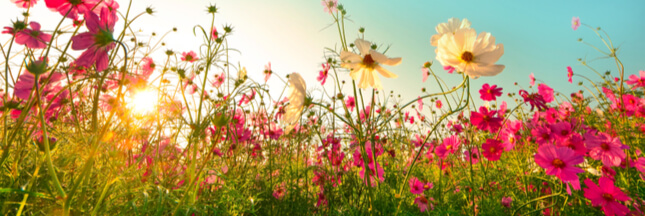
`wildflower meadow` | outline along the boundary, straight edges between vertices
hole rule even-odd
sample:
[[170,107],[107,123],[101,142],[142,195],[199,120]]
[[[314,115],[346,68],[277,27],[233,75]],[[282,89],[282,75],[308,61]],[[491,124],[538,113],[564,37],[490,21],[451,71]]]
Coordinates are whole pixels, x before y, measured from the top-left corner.
[[[188,30],[202,45],[178,50],[166,49],[163,39],[171,32],[144,36],[132,27],[140,17],[155,15],[155,8],[131,8],[132,0],[11,0],[12,10],[24,11],[22,17],[4,21],[2,34],[10,40],[1,42],[0,167],[0,214],[5,215],[621,215],[645,215],[645,70],[626,71],[617,44],[606,31],[581,17],[572,17],[570,31],[594,34],[576,45],[589,47],[600,60],[611,63],[612,68],[595,68],[585,58],[575,59],[554,78],[533,74],[512,84],[495,80],[509,71],[499,60],[504,58],[504,41],[496,40],[496,33],[477,28],[479,21],[460,17],[425,21],[437,26],[424,45],[432,48],[433,54],[413,72],[396,70],[406,58],[405,53],[391,52],[388,41],[374,41],[367,28],[349,29],[349,22],[361,24],[370,20],[351,19],[352,10],[337,0],[310,1],[320,7],[317,16],[328,18],[330,25],[319,28],[337,33],[327,41],[337,46],[320,47],[321,60],[316,71],[274,71],[269,57],[263,70],[253,69],[229,57],[239,50],[229,45],[229,38],[237,37],[235,24],[215,25],[216,15],[227,9],[211,4],[199,10],[212,18],[191,23]],[[425,86],[414,98],[401,97],[384,80],[395,79],[402,73],[417,73],[414,85]],[[45,6],[57,25],[46,25],[30,16],[30,10]],[[554,79],[565,80],[581,89],[571,92],[560,92],[549,83]],[[314,74],[317,82],[306,82],[302,74]],[[477,79],[484,80],[483,86],[471,83]],[[460,82],[446,81],[447,76]]]

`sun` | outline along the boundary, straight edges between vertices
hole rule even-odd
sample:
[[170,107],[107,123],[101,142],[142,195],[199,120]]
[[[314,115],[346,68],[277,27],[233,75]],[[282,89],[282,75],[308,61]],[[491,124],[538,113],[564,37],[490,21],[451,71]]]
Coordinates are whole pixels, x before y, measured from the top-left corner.
[[154,111],[157,104],[157,93],[154,91],[150,89],[146,89],[136,93],[131,99],[130,103],[132,111],[136,114],[137,114],[141,115],[150,113]]

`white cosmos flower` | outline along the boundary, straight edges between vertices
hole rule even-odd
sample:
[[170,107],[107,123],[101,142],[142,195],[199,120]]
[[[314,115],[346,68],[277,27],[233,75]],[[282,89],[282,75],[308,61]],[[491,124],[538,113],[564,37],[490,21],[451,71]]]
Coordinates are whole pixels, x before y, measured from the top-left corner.
[[370,42],[360,39],[356,39],[354,43],[360,52],[360,55],[346,51],[342,51],[340,55],[341,61],[342,61],[341,66],[350,69],[350,76],[358,82],[358,88],[364,89],[371,85],[375,89],[380,89],[382,88],[380,80],[375,71],[388,78],[394,78],[398,77],[397,75],[380,66],[380,64],[394,66],[401,63],[401,58],[389,58],[382,54],[370,48],[371,44]]
[[450,18],[447,23],[441,23],[437,25],[435,29],[436,29],[437,33],[431,37],[431,45],[433,46],[437,46],[437,43],[440,38],[444,35],[449,33],[454,35],[457,30],[462,29],[469,29],[471,24],[469,20],[465,18],[461,21],[459,19],[455,18]]
[[306,84],[304,80],[300,74],[293,72],[289,77],[288,84],[289,82],[289,97],[288,95],[289,104],[285,108],[285,113],[283,116],[283,123],[286,124],[285,133],[288,133],[297,124],[302,112],[305,100],[306,90]]
[[450,66],[464,73],[472,78],[477,78],[480,76],[493,76],[498,74],[506,67],[495,63],[504,54],[504,49],[503,44],[495,44],[495,39],[490,33],[484,32],[477,35],[474,29],[466,28],[456,30],[455,34],[444,34],[438,41],[438,46],[435,52],[437,60],[444,66]]

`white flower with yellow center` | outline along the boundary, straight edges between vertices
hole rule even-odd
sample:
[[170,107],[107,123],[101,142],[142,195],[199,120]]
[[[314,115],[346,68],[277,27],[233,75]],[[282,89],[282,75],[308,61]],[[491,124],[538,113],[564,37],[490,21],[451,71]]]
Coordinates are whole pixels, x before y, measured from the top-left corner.
[[295,73],[290,74],[288,82],[289,84],[289,97],[288,95],[289,104],[285,108],[285,113],[283,116],[283,124],[286,124],[285,133],[287,133],[294,128],[301,116],[304,107],[306,91],[306,84],[303,78],[299,74],[294,72]]
[[350,75],[354,80],[358,82],[358,87],[364,89],[371,85],[375,89],[382,89],[381,83],[379,78],[375,71],[388,78],[394,78],[398,77],[397,75],[380,66],[380,64],[394,66],[401,63],[401,58],[389,58],[382,54],[370,48],[371,44],[370,42],[360,39],[355,39],[355,44],[361,55],[346,51],[341,51],[340,57],[342,62],[340,66],[350,69]]
[[472,78],[477,78],[480,76],[493,76],[498,74],[506,67],[495,63],[504,54],[504,49],[503,44],[495,44],[495,39],[490,33],[484,32],[477,35],[474,29],[467,28],[463,28],[458,30],[453,34],[445,34],[437,41],[436,58],[443,66],[450,66],[464,73]]
[[450,34],[454,35],[458,29],[469,29],[471,24],[469,20],[465,18],[461,21],[459,19],[455,18],[450,18],[447,23],[441,23],[437,25],[435,29],[436,29],[437,33],[431,37],[431,45],[433,46],[437,46],[438,41],[442,36],[446,34]]

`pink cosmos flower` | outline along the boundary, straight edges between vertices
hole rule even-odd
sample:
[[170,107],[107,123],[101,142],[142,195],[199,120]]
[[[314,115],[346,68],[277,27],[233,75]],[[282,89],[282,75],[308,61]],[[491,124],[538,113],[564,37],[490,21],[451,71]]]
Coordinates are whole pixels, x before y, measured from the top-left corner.
[[592,205],[597,206],[601,206],[604,213],[609,216],[618,215],[623,216],[628,214],[629,209],[618,201],[626,201],[631,200],[621,189],[615,186],[613,181],[609,178],[605,177],[601,177],[598,182],[597,186],[592,180],[588,179],[584,180],[585,185],[588,187],[584,189],[584,196],[591,200]]
[[443,69],[447,71],[448,71],[449,74],[452,74],[455,70],[455,68],[451,66],[447,65],[448,66],[444,66]]
[[485,143],[482,145],[483,153],[482,153],[484,157],[491,161],[496,161],[500,159],[502,153],[504,148],[502,147],[501,142],[495,139],[487,139]]
[[35,22],[30,22],[29,27],[30,25],[31,29],[27,28],[16,33],[15,38],[16,43],[27,46],[28,48],[35,49],[42,49],[47,47],[47,43],[51,41],[52,35],[44,33],[40,30],[41,27],[39,23]]
[[612,137],[606,133],[600,132],[597,136],[593,135],[593,133],[587,133],[584,135],[585,141],[589,150],[589,156],[596,160],[601,160],[605,166],[619,166],[621,162],[626,156],[624,149],[630,148],[626,145],[623,145],[618,137]]
[[441,100],[438,100],[434,103],[436,103],[436,107],[439,109],[443,108],[442,107],[442,103]]
[[150,76],[156,67],[155,63],[154,63],[152,58],[148,57],[144,57],[142,60],[142,64],[141,68],[143,71],[143,75],[145,78],[146,80]]
[[419,95],[418,97],[417,104],[418,102],[419,111],[422,111],[424,103],[423,102],[421,97]]
[[425,184],[417,178],[416,177],[412,177],[409,181],[410,191],[413,194],[422,194],[424,191],[424,186]]
[[19,7],[27,9],[28,8],[32,7],[36,4],[38,0],[11,0],[11,2],[15,4]]
[[215,41],[218,37],[218,33],[216,28],[214,27],[212,27],[211,34],[211,40]]
[[538,149],[538,153],[534,157],[536,163],[541,167],[546,169],[546,174],[555,176],[566,182],[579,182],[578,178],[577,173],[581,173],[585,172],[581,168],[574,166],[583,162],[584,162],[584,156],[578,155],[572,150],[568,148],[564,147],[557,147],[553,145],[547,144],[542,146]]
[[347,98],[345,102],[347,107],[352,112],[355,107],[355,98],[351,96],[349,96],[348,99]]
[[102,71],[108,68],[109,61],[108,52],[115,47],[114,39],[112,33],[114,30],[114,26],[117,20],[116,11],[111,12],[105,7],[100,14],[100,20],[99,16],[92,12],[85,14],[86,24],[89,32],[80,33],[71,38],[72,42],[71,48],[74,50],[82,50],[86,49],[77,59],[75,63],[78,66],[82,66],[88,68],[95,64],[97,71]]
[[286,194],[286,187],[284,182],[281,184],[276,186],[276,189],[274,190],[273,195],[276,199],[281,200]]
[[224,83],[226,79],[226,74],[224,73],[220,73],[222,74],[216,74],[214,75],[214,79],[215,80],[211,81],[213,87],[218,88]]
[[529,94],[525,89],[524,91],[523,89],[519,91],[520,96],[522,96],[524,100],[524,103],[529,103],[531,107],[531,111],[532,111],[537,107],[539,111],[547,108],[546,102],[542,95],[535,93]]
[[553,134],[555,135],[556,141],[561,142],[562,142],[570,137],[572,133],[572,127],[570,123],[568,122],[558,122],[560,123],[552,124],[550,128]]
[[420,210],[420,212],[423,212],[427,210],[428,206],[428,201],[426,197],[422,195],[416,198],[415,199],[414,203],[417,204]]
[[577,30],[580,25],[580,21],[579,17],[573,17],[571,21],[572,25],[572,28],[574,31]]
[[424,67],[422,69],[422,82],[424,82],[428,79],[429,75],[429,73],[430,73],[428,68]]
[[271,66],[271,62],[270,62],[266,65],[265,66],[265,70],[263,71],[265,76],[264,79],[265,83],[267,82],[273,72],[272,71]]
[[625,82],[630,85],[635,85],[635,87],[645,87],[645,71],[641,70],[639,72],[639,76],[637,76],[633,74],[629,76],[629,80]]
[[479,152],[478,148],[473,148],[470,150],[466,150],[464,153],[465,156],[469,158],[466,158],[466,162],[471,162],[471,164],[477,164],[479,161]]
[[639,160],[636,160],[635,166],[637,170],[644,174],[645,174],[645,157],[641,157],[639,158],[637,159]]
[[511,206],[512,201],[513,201],[511,197],[503,197],[501,201],[501,203],[504,207],[508,208],[512,207]]
[[494,117],[497,113],[497,112],[493,110],[489,111],[484,105],[479,108],[479,112],[471,112],[471,116],[470,120],[472,124],[481,130],[486,130],[492,133],[496,132],[501,126],[503,119],[504,118],[498,117]]
[[330,65],[329,63],[325,63],[321,65],[323,66],[321,67],[324,69],[319,72],[319,77],[318,75],[317,80],[321,82],[321,85],[324,85],[328,76],[328,73],[330,69]]
[[192,63],[193,62],[197,61],[199,59],[194,51],[189,51],[188,53],[186,52],[182,52],[182,55],[181,60],[184,61]]
[[446,138],[444,138],[442,145],[437,146],[435,149],[435,154],[443,159],[444,159],[450,154],[455,152],[461,143],[461,141],[458,136],[454,135],[451,136]]
[[71,18],[72,19],[77,20],[79,14],[83,14],[87,15],[94,7],[101,0],[45,0],[46,6],[52,11],[56,11],[60,13],[60,14],[64,16],[67,14],[67,18]]
[[553,101],[554,99],[553,93],[553,89],[543,83],[542,83],[538,85],[538,94],[540,94],[546,103],[549,103]]
[[535,81],[536,81],[535,77],[533,73],[532,72],[529,76],[530,81],[530,85],[533,86],[535,85]]
[[496,99],[496,97],[500,97],[502,94],[502,88],[497,88],[497,85],[493,85],[491,86],[487,83],[482,86],[482,89],[479,90],[480,96],[481,94],[480,98],[485,101],[495,101]]
[[569,66],[567,66],[568,75],[567,73],[568,78],[568,82],[572,83],[573,71],[571,67]]
[[321,4],[324,6],[324,11],[330,14],[336,13],[337,11],[338,4],[337,1],[339,0],[322,0]]

